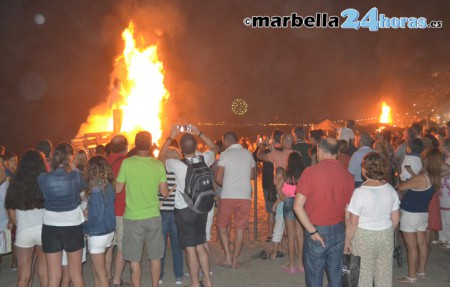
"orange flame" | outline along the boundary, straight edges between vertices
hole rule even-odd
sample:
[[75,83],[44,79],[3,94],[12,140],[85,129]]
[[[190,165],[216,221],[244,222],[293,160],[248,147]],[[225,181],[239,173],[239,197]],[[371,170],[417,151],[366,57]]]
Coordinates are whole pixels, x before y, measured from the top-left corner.
[[391,111],[391,107],[389,106],[384,102],[383,101],[381,109],[382,111],[380,117],[380,121],[378,122],[385,124],[392,124],[392,118]]
[[[126,71],[115,71],[118,73],[126,75],[126,79],[120,79],[125,83],[119,92],[121,99],[120,104],[115,103],[123,112],[123,119],[120,133],[125,135],[128,139],[130,143],[134,143],[134,137],[136,133],[143,130],[148,131],[152,134],[153,141],[156,142],[162,137],[161,116],[163,106],[169,97],[169,94],[164,85],[164,71],[162,62],[160,62],[158,56],[157,45],[152,45],[141,49],[136,46],[136,42],[134,34],[134,25],[131,21],[129,25],[123,32],[122,35],[125,45],[122,55],[116,58],[115,63],[115,69],[124,66]],[[86,123],[81,126],[78,135],[80,136],[86,133],[91,133],[109,131],[113,131],[113,122],[112,111],[109,107],[108,103],[110,99],[92,109]]]

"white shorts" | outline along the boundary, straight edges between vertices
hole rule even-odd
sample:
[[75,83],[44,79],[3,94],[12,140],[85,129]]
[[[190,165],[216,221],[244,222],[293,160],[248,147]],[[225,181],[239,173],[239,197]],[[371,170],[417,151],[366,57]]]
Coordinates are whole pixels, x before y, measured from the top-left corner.
[[280,202],[277,206],[275,217],[275,221],[273,230],[272,241],[278,243],[282,241],[284,229],[285,227],[285,221],[283,217],[283,210],[284,202]]
[[21,248],[30,248],[35,246],[36,245],[42,245],[41,232],[42,234],[42,226],[38,226],[40,227],[32,228],[28,228],[21,230],[18,232],[16,232],[16,236],[14,245]]
[[105,235],[97,236],[89,236],[88,239],[88,250],[90,254],[95,254],[104,253],[106,249],[106,248],[111,247],[114,237],[115,232],[111,232],[111,233]]
[[428,213],[414,213],[401,210],[400,225],[400,230],[406,232],[424,232],[427,230],[428,222]]

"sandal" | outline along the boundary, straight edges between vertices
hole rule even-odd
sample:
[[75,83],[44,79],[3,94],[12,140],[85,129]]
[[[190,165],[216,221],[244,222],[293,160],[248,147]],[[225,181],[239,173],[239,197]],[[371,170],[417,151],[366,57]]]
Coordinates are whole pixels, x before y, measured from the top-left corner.
[[426,277],[426,273],[424,272],[422,273],[416,273],[417,276],[421,278],[425,278]]
[[401,283],[408,284],[412,284],[417,282],[417,276],[416,278],[412,278],[407,276],[404,276],[397,279],[397,281]]

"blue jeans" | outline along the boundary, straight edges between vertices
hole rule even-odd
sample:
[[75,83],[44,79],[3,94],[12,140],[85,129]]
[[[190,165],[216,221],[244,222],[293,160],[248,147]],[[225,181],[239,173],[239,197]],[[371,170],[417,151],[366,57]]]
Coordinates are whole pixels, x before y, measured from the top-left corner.
[[343,253],[345,237],[345,225],[343,222],[335,225],[325,226],[315,226],[324,240],[325,248],[317,241],[312,240],[309,232],[305,231],[305,239],[303,252],[305,269],[306,285],[310,287],[323,286],[324,269],[327,272],[328,286],[333,287],[338,287],[342,286],[341,281],[341,262]]
[[182,278],[184,273],[183,270],[183,251],[180,247],[179,242],[175,221],[174,212],[172,211],[161,211],[162,223],[162,230],[164,238],[165,244],[164,255],[161,260],[161,268],[160,279],[162,280],[164,276],[164,272],[165,260],[167,245],[167,236],[171,237],[170,238],[170,243],[172,251],[173,263],[174,274],[176,279]]
[[293,209],[295,198],[296,197],[286,197],[284,201],[283,210],[283,216],[285,220],[287,220],[294,221],[296,218],[296,216]]

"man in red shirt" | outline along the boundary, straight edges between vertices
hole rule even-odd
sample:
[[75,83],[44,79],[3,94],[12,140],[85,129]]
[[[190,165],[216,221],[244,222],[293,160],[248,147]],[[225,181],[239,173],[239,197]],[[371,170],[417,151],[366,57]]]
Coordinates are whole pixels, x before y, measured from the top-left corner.
[[[117,193],[115,200],[116,232],[113,245],[117,246],[114,268],[114,276],[111,278],[111,271],[113,248],[109,248],[106,255],[106,261],[108,274],[108,278],[112,279],[112,286],[121,286],[125,283],[121,279],[126,261],[123,260],[122,253],[123,222],[123,216],[125,209],[125,201],[126,193],[125,188],[121,193]],[[121,165],[126,156],[128,149],[128,143],[126,137],[122,135],[117,135],[112,138],[110,145],[111,147],[111,153],[107,158],[108,163],[111,165],[115,178],[117,178]]]
[[307,286],[323,286],[323,275],[325,269],[328,276],[328,286],[341,286],[341,261],[344,247],[345,235],[345,213],[346,207],[350,201],[354,189],[353,176],[336,159],[339,152],[339,144],[335,138],[326,138],[319,141],[317,156],[319,163],[305,169],[297,186],[297,193],[294,205],[294,210],[305,229],[304,258]]

